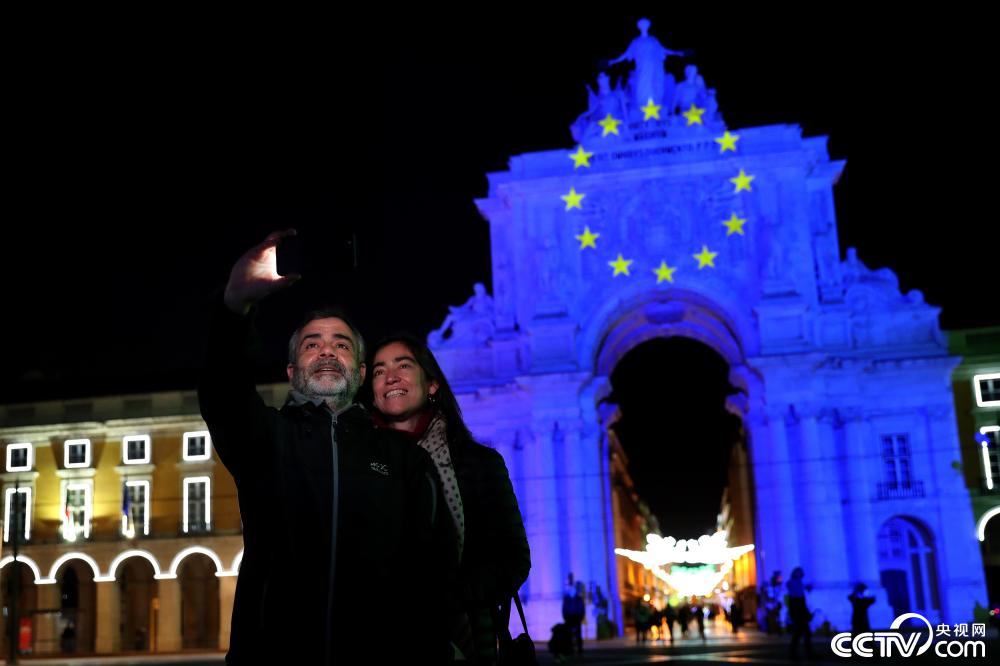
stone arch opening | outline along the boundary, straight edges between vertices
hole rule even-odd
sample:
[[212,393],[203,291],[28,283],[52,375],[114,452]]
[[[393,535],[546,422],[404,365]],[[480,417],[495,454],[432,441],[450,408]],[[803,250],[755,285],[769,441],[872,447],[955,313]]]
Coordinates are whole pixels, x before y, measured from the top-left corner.
[[[678,538],[693,538],[715,532],[722,505],[727,507],[723,526],[730,531],[730,545],[754,544],[753,488],[744,424],[749,394],[758,381],[747,369],[743,341],[738,324],[727,317],[722,309],[696,293],[676,292],[668,299],[662,294],[636,302],[613,318],[594,354],[595,373],[608,379],[605,390],[598,392],[598,407],[611,458],[610,483],[615,526],[613,539],[619,547],[642,550],[645,546],[643,531],[653,528]],[[756,562],[749,554],[734,569],[732,598],[738,598],[745,616],[752,618],[756,607]],[[630,600],[634,604],[654,586],[648,572],[634,571],[618,558],[616,572],[624,593],[626,624]],[[651,522],[640,503],[630,500],[630,482],[634,481],[635,497],[641,497],[656,522]],[[693,497],[701,515],[690,513]]]
[[938,616],[941,608],[938,565],[935,541],[930,529],[920,520],[907,516],[896,516],[883,523],[878,534],[878,554],[881,585],[886,589],[889,603],[897,616],[909,612],[916,612],[930,618]]
[[604,314],[595,325],[588,326],[581,336],[582,353],[591,357],[586,362],[593,365],[595,375],[607,377],[622,358],[632,349],[649,340],[680,336],[701,342],[716,352],[730,366],[730,382],[744,391],[749,390],[752,379],[746,376],[745,365],[746,349],[753,344],[749,324],[727,316],[726,310],[698,293],[678,289],[642,295],[628,302],[621,302]]
[[7,654],[10,640],[18,641],[19,632],[12,622],[13,605],[12,601],[15,594],[15,584],[17,587],[17,598],[19,621],[19,625],[27,624],[31,626],[31,647],[33,651],[37,631],[35,631],[34,612],[38,606],[38,587],[35,582],[36,578],[33,570],[23,562],[11,561],[5,565],[0,573],[2,577],[3,603],[3,628],[2,643],[3,655]]
[[[692,538],[714,531],[719,499],[726,482],[726,466],[732,446],[740,436],[741,420],[726,409],[726,399],[735,391],[728,382],[729,366],[714,350],[691,338],[675,336],[657,338],[642,343],[623,356],[611,374],[612,391],[607,400],[618,406],[618,415],[611,428],[625,449],[640,496],[647,497],[655,513],[669,523],[660,526],[675,537]],[[655,492],[668,485],[678,494],[676,502],[659,503]],[[687,505],[684,514],[676,510],[676,504]]]
[[218,648],[219,632],[219,580],[216,575],[216,566],[212,559],[202,553],[193,553],[184,558],[179,565],[178,571],[181,599],[181,617],[182,649],[214,649]]
[[119,565],[116,584],[119,592],[119,638],[122,651],[149,651],[151,644],[151,634],[158,590],[158,584],[154,577],[155,572],[151,563],[143,557],[134,556],[126,559]]
[[69,560],[60,567],[55,576],[59,592],[59,604],[60,612],[57,627],[59,642],[59,651],[63,653],[93,653],[95,648],[97,595],[93,572],[88,564],[80,560]]

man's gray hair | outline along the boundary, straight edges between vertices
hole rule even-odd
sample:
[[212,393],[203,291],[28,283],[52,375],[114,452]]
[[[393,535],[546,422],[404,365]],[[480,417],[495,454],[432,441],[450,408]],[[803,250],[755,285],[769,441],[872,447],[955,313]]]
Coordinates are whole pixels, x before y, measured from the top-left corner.
[[288,362],[294,365],[297,361],[300,336],[303,328],[311,322],[315,320],[329,318],[336,318],[341,320],[347,325],[351,332],[354,340],[356,361],[359,366],[365,361],[365,342],[361,333],[344,310],[333,306],[329,306],[310,311],[304,316],[299,327],[293,333],[290,338],[288,348]]

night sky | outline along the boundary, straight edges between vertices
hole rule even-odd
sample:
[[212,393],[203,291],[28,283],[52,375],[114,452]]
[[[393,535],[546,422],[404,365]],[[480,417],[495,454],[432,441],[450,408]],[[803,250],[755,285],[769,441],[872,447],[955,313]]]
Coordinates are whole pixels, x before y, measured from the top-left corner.
[[[427,13],[321,25],[321,33],[276,20],[254,30],[183,29],[161,38],[138,30],[133,37],[66,39],[52,31],[19,53],[8,80],[3,274],[5,303],[0,383],[4,403],[194,387],[204,336],[204,311],[237,256],[273,229],[295,226],[301,234],[305,280],[264,306],[260,316],[266,344],[259,379],[283,380],[283,345],[296,314],[306,304],[333,300],[350,308],[370,339],[400,327],[422,334],[439,325],[449,305],[464,302],[477,280],[490,285],[488,228],[471,201],[486,194],[486,172],[503,170],[510,155],[573,146],[568,127],[586,107],[586,84],[594,85],[599,63],[623,53],[641,16],[652,19],[652,33],[670,48],[694,50],[692,58],[667,61],[674,74],[693,61],[717,95],[729,128],[797,122],[808,136],[828,135],[831,157],[849,161],[836,193],[842,252],[853,245],[870,268],[892,267],[904,290],[919,288],[929,303],[940,306],[945,328],[1000,325],[995,303],[998,227],[991,195],[996,171],[991,106],[986,100],[993,77],[986,22],[968,26],[960,17],[908,16],[906,28],[896,19],[837,13],[809,18],[787,13],[647,11],[640,8],[545,16],[504,8],[489,16]],[[715,519],[718,487],[688,502],[695,524]],[[688,446],[670,451],[697,479],[701,465]],[[660,488],[646,488],[655,508],[665,506]],[[625,63],[610,70],[614,78],[629,71]]]

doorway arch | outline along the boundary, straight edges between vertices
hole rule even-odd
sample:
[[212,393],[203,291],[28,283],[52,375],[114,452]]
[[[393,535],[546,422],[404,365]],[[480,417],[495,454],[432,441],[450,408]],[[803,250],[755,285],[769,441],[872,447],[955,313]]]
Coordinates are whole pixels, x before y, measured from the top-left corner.
[[93,571],[84,561],[72,560],[64,563],[59,569],[55,577],[59,586],[60,606],[60,619],[58,627],[59,645],[59,652],[70,654],[95,652],[96,612],[97,598]]
[[182,649],[217,649],[219,638],[219,580],[216,574],[217,569],[215,563],[206,555],[199,553],[190,554],[180,563],[178,570],[181,598],[181,617]]
[[916,612],[929,617],[938,617],[941,608],[938,570],[936,550],[932,533],[920,520],[906,516],[896,516],[884,522],[878,534],[878,550],[880,579],[887,592],[889,602],[896,616],[909,612]]
[[151,563],[143,557],[134,556],[126,559],[119,565],[116,585],[118,585],[120,595],[119,634],[120,644],[123,651],[149,651],[153,629],[152,622],[154,602],[158,595],[158,585],[154,577],[155,572]]

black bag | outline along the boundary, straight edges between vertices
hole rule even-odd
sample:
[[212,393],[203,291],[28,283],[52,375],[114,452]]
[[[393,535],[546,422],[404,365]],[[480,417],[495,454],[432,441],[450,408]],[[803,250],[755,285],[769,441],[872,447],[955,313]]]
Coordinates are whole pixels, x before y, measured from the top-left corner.
[[534,643],[529,635],[523,610],[518,594],[515,592],[513,599],[515,603],[525,632],[512,639],[508,628],[511,608],[510,599],[502,606],[497,629],[497,633],[499,640],[499,649],[498,662],[499,666],[538,666]]

